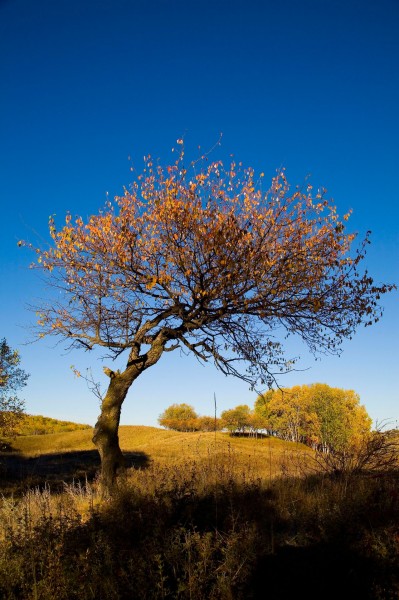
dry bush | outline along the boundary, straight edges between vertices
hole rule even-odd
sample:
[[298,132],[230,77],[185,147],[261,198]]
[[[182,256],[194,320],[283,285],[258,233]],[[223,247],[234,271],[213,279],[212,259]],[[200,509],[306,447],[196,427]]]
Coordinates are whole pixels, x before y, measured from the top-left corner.
[[349,476],[360,473],[374,474],[391,472],[397,470],[399,466],[399,432],[395,430],[385,431],[378,429],[363,439],[357,446],[349,447],[345,449],[326,453],[316,452],[314,456],[314,462],[321,471],[337,475]]

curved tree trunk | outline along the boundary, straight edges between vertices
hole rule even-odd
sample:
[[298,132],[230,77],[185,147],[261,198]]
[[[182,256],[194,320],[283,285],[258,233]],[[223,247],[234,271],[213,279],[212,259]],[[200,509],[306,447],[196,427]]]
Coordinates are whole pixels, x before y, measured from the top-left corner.
[[94,429],[93,442],[96,446],[99,452],[101,460],[101,484],[105,492],[110,493],[114,486],[116,477],[118,470],[124,467],[124,458],[119,445],[119,439],[118,432],[120,419],[121,407],[131,383],[127,383],[123,377],[118,373],[111,373],[111,380],[106,395],[101,406],[101,412]]
[[105,397],[101,406],[101,413],[95,426],[94,434],[92,439],[98,450],[101,458],[101,486],[106,494],[112,493],[116,480],[117,471],[124,467],[124,458],[119,445],[119,438],[118,433],[121,409],[124,400],[131,385],[140,374],[158,361],[164,350],[164,346],[169,334],[161,332],[153,341],[148,352],[139,357],[137,348],[133,347],[130,352],[127,366],[124,372],[114,371],[104,367],[104,373],[110,377],[110,383]]

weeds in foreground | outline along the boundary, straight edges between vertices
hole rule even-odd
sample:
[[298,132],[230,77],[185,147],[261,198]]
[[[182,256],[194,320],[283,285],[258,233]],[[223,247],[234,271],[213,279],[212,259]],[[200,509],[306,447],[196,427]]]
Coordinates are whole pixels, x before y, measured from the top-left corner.
[[304,459],[301,464],[305,465],[308,472],[313,468],[313,472],[335,474],[350,480],[356,474],[363,473],[381,475],[384,473],[390,473],[399,467],[399,434],[397,430],[384,431],[378,428],[369,435],[364,437],[360,444],[356,446],[328,452],[316,452],[311,455],[302,456],[298,455],[296,459]]
[[31,599],[35,600],[193,599],[290,598],[294,596],[327,597],[344,594],[353,598],[397,598],[399,594],[399,506],[398,477],[395,470],[370,474],[352,472],[351,479],[327,472],[298,476],[288,459],[280,465],[281,477],[260,478],[251,456],[246,464],[229,448],[223,455],[210,450],[208,455],[167,466],[153,462],[146,469],[130,471],[121,483],[117,495],[106,502],[101,502],[96,481],[65,485],[63,492],[53,494],[48,486],[29,490],[20,499],[4,498],[0,501],[0,597],[8,600]]

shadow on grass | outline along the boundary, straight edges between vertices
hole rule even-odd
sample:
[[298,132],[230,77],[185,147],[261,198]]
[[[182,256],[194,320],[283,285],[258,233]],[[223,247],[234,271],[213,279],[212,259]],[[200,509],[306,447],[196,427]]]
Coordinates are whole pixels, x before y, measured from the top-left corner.
[[[92,481],[95,477],[100,467],[100,458],[97,450],[87,450],[85,451],[75,451],[60,453],[45,454],[35,457],[25,457],[17,453],[0,454],[0,483],[3,493],[10,489],[31,487],[49,485],[53,488],[62,487],[64,482],[69,483],[77,479]],[[124,452],[126,467],[131,468],[146,468],[149,463],[149,456],[143,452]]]
[[378,574],[378,566],[371,558],[362,556],[352,549],[343,548],[332,541],[331,543],[316,544],[308,547],[283,547],[277,548],[275,553],[260,559],[250,584],[254,598],[262,598],[266,588],[270,597],[276,600],[298,597],[309,598],[336,598],[345,596],[349,598],[363,600],[376,597],[372,589],[375,582],[382,573]]
[[[27,600],[40,590],[40,600],[66,599],[71,600],[157,600],[161,598],[203,600],[248,600],[308,598],[347,598],[363,600],[396,600],[399,596],[399,513],[398,474],[394,472],[376,477],[353,476],[349,485],[330,477],[282,478],[266,488],[258,479],[221,478],[204,484],[205,470],[196,467],[177,470],[158,467],[155,462],[152,468],[131,474],[137,484],[122,486],[111,500],[93,509],[83,522],[79,514],[65,511],[50,515],[44,511],[40,521],[33,526],[22,519],[16,523],[0,556],[0,597]],[[75,465],[71,472],[76,473],[80,463],[89,468],[89,458],[97,460],[93,451],[58,455],[59,460]],[[126,457],[132,466],[145,466],[147,458],[139,453],[127,453]],[[42,459],[56,460],[57,454]]]

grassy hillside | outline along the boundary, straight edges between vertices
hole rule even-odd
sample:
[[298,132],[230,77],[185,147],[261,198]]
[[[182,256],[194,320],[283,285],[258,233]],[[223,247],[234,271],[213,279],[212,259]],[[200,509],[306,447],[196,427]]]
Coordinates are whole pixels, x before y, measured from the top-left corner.
[[[207,478],[215,481],[222,476],[231,478],[244,476],[253,477],[268,482],[278,476],[299,474],[303,467],[304,457],[312,455],[308,447],[274,438],[250,438],[232,437],[226,433],[178,432],[143,426],[120,426],[120,444],[125,456],[129,477],[133,479],[137,478],[137,469],[154,473],[157,469],[188,473],[193,469],[205,473]],[[21,436],[8,440],[9,451],[0,453],[0,494],[19,496],[27,489],[48,484],[53,492],[61,491],[65,485],[78,480],[82,482],[95,480],[100,468],[99,455],[92,441],[92,428],[70,432],[41,435]]]
[[27,436],[28,435],[39,435],[55,433],[61,433],[91,428],[91,426],[86,424],[81,424],[73,422],[60,420],[40,415],[34,415],[22,414],[18,426],[17,435]]
[[[171,465],[194,461],[205,464],[211,460],[227,460],[238,469],[248,466],[261,477],[270,477],[280,474],[288,469],[292,472],[294,467],[293,457],[311,452],[308,448],[300,444],[295,444],[274,438],[262,438],[232,437],[225,433],[178,432],[143,426],[121,426],[119,436],[122,450],[127,453],[137,453],[146,457],[147,462],[154,461],[161,464]],[[94,451],[95,447],[91,440],[92,436],[92,428],[70,432],[41,435],[22,436],[10,441],[14,452],[26,458],[44,455],[89,451]]]

